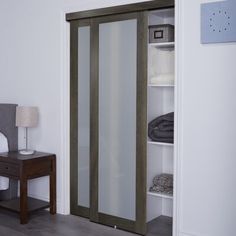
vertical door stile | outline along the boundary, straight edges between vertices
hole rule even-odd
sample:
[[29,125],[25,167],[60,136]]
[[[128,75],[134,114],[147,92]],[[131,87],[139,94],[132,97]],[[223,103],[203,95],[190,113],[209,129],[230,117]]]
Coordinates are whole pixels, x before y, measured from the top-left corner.
[[[70,155],[71,159],[70,168],[70,198],[71,214],[78,215],[84,217],[89,218],[89,203],[88,199],[89,191],[88,181],[89,169],[88,163],[89,151],[89,139],[87,119],[89,115],[89,98],[87,94],[89,94],[89,81],[86,79],[89,77],[88,64],[89,56],[88,51],[90,51],[90,45],[86,42],[88,37],[90,37],[90,22],[87,20],[75,20],[70,23],[70,114],[71,112],[70,121]],[[86,179],[83,183],[82,179]]]
[[147,38],[148,18],[148,14],[146,10],[142,12],[138,13],[137,47],[137,115],[136,113],[137,121],[137,126],[136,130],[137,134],[136,139],[136,167],[137,171],[136,178],[136,222],[135,224],[136,232],[144,235],[146,232],[146,199],[147,159],[147,145],[146,141],[147,131],[147,77]]
[[98,120],[99,88],[99,26],[95,19],[91,19],[91,29],[90,46],[91,50],[90,63],[90,220],[94,222],[98,222],[98,187],[99,189],[98,182],[98,149],[99,137],[98,133],[99,131]]
[[71,213],[76,214],[76,210],[78,195],[78,168],[77,170],[78,162],[78,144],[77,146],[78,140],[78,84],[78,25],[77,21],[73,21],[70,25],[70,113],[73,114],[70,118],[70,154],[71,158],[70,171],[70,187],[71,191],[70,198]]

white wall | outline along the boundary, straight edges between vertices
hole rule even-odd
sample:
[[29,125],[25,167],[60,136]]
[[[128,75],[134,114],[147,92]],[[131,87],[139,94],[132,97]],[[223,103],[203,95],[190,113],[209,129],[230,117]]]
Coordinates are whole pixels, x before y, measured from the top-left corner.
[[[30,139],[31,147],[36,149],[57,154],[57,168],[58,174],[57,179],[58,213],[69,213],[69,174],[68,133],[69,129],[68,116],[68,95],[69,79],[68,66],[69,60],[68,55],[69,51],[68,36],[69,36],[68,25],[65,20],[65,13],[84,10],[124,4],[135,2],[142,2],[139,0],[85,0],[42,0],[38,1],[24,0],[1,0],[0,5],[0,27],[1,31],[0,44],[0,103],[16,103],[22,105],[31,105],[38,106],[40,111],[40,123],[38,127],[30,130]],[[49,194],[48,187],[48,177],[31,181],[29,188],[29,194],[46,200]],[[22,132],[20,132],[20,145],[22,148]]]
[[178,197],[180,205],[179,232],[186,236],[231,236],[236,234],[236,204],[235,200],[236,190],[235,186],[236,174],[236,147],[235,143],[236,137],[236,94],[235,90],[236,86],[236,70],[235,65],[236,43],[200,45],[200,3],[210,2],[206,0],[179,0],[177,8],[179,14],[177,18],[179,26],[179,34],[178,38],[179,42],[178,69],[180,88],[180,115],[181,119],[179,123],[181,140],[179,153],[180,163],[180,186],[178,186],[181,193]]
[[[182,235],[211,236],[232,236],[236,230],[234,222],[236,216],[236,205],[233,198],[236,194],[235,186],[236,147],[234,143],[236,139],[236,128],[234,124],[236,116],[235,81],[236,74],[235,63],[236,48],[234,44],[200,45],[200,3],[208,1],[192,0],[178,0],[179,42],[178,70],[180,89],[180,112],[179,133],[181,137],[179,150],[180,158],[179,173],[181,173],[178,185],[180,192],[178,196],[180,222],[178,230]],[[68,175],[64,175],[68,167],[68,139],[68,117],[66,112],[68,103],[68,37],[68,27],[64,20],[64,13],[140,1],[128,0],[117,1],[105,0],[50,0],[31,1],[27,0],[2,0],[0,4],[0,27],[1,31],[0,44],[0,102],[10,102],[22,105],[34,105],[39,106],[41,118],[39,127],[30,131],[32,147],[37,149],[56,153],[58,157],[58,212],[63,213],[68,213]],[[30,187],[30,194],[44,199],[48,199],[47,177],[33,182]]]

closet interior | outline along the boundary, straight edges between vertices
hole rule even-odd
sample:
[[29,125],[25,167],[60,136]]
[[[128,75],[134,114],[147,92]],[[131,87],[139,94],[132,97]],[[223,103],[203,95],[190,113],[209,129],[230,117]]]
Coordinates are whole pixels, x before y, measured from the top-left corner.
[[[158,230],[158,225],[165,227],[167,235],[171,235],[172,229],[173,205],[173,185],[174,163],[174,143],[170,142],[157,141],[159,140],[152,141],[148,136],[147,141],[147,214],[148,230]],[[149,37],[148,44],[148,92],[147,117],[148,123],[156,118],[169,113],[174,112],[174,96],[175,90],[174,75],[175,53],[175,41],[170,42],[152,43]],[[174,8],[161,10],[149,11],[148,23],[149,27],[156,25],[174,25]],[[153,186],[154,178],[163,174],[168,174],[172,179],[172,190],[171,192],[159,191],[152,191],[151,186]]]

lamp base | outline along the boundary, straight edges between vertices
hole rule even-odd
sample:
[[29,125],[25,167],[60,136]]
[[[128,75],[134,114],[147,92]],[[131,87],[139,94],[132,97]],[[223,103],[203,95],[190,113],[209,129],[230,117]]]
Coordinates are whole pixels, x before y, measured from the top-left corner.
[[22,155],[30,155],[34,154],[35,151],[33,150],[23,149],[25,150],[21,150],[18,152]]

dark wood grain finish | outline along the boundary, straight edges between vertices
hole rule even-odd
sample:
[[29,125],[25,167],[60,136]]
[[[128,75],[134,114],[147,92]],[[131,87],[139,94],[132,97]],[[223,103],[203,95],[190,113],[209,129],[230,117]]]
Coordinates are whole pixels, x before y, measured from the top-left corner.
[[70,23],[70,115],[70,171],[70,205],[72,214],[76,214],[77,205],[78,199],[78,22],[75,21]]
[[96,17],[100,16],[104,16],[118,14],[136,12],[140,11],[156,9],[169,8],[174,7],[174,0],[155,0],[153,1],[152,1],[137,3],[125,5],[111,7],[98,9],[85,11],[70,13],[66,14],[66,19],[67,21],[71,21],[80,19]]
[[24,169],[22,164],[20,167],[20,223],[22,224],[26,224],[28,220],[28,208],[27,195],[28,191],[27,182],[27,178],[25,174],[24,173]]
[[100,24],[114,22],[121,21],[133,19],[137,19],[137,14],[136,12],[132,12],[132,13],[123,14],[111,15],[103,17],[92,18],[91,21],[97,24],[98,25]]
[[[20,220],[21,224],[26,224],[28,221],[28,215],[29,209],[27,193],[27,183],[29,179],[31,179],[49,175],[50,177],[50,205],[48,202],[47,206],[51,205],[50,206],[50,213],[55,215],[56,211],[56,156],[53,154],[38,152],[33,153],[35,154],[25,156],[20,154],[17,152],[10,152],[6,153],[0,153],[0,176],[5,176],[10,178],[14,178],[20,180],[20,193],[19,204]],[[16,208],[16,201],[1,201],[0,207],[8,208],[12,210]],[[30,209],[32,208],[32,200],[31,202]],[[38,209],[35,205],[34,209]],[[42,207],[40,204],[40,210]]]
[[137,40],[138,44],[137,55],[137,95],[136,124],[136,174],[136,217],[135,228],[137,233],[142,234],[146,234],[146,197],[147,169],[147,144],[146,140],[147,132],[147,83],[147,49],[148,41],[147,37],[148,19],[148,12],[143,12],[138,13],[138,25]]
[[79,20],[74,20],[73,22],[73,26],[75,29],[76,30],[77,28],[77,32],[79,27],[83,27],[90,26],[90,19],[81,19]]
[[[36,199],[29,197],[27,197],[28,209],[28,213],[29,213],[42,209],[49,208],[50,206],[51,205],[47,202]],[[20,207],[20,198],[16,198],[11,200],[5,201],[0,201],[0,207],[5,209],[7,210],[11,210],[11,211],[19,213],[21,208]]]
[[85,217],[89,217],[89,208],[84,207],[78,205],[78,173],[78,120],[79,116],[78,111],[78,89],[79,83],[78,72],[79,74],[78,67],[79,60],[78,53],[78,27],[90,26],[90,20],[85,20],[73,21],[70,26],[70,59],[71,63],[70,68],[70,123],[70,206],[72,214]]
[[6,177],[11,176],[13,178],[17,178],[18,175],[19,177],[19,169],[17,165],[12,163],[0,162],[0,171],[2,176],[8,176]]
[[99,134],[98,136],[99,129],[98,124],[99,126],[98,118],[99,120],[99,112],[98,108],[99,104],[99,29],[97,21],[93,18],[91,21],[91,28],[90,47],[91,51],[90,60],[90,220],[94,222],[98,222],[98,190],[99,186],[98,179],[98,154]]
[[99,214],[99,222],[102,224],[107,225],[113,227],[115,226],[115,228],[124,230],[132,232],[134,232],[136,231],[135,226],[135,222],[130,220],[125,219],[118,217],[106,214],[100,213]]
[[[45,159],[41,160],[37,160],[37,165],[35,165],[34,160],[28,161],[29,162],[25,163],[24,168],[25,173],[24,173],[27,177],[27,179],[32,179],[37,178],[43,176],[50,175],[50,174],[52,171],[51,166],[52,168],[52,163],[47,160],[48,159]],[[30,168],[32,167],[33,164],[34,166],[34,168]]]
[[50,214],[52,214],[52,215],[56,214],[56,158],[54,158],[51,160],[51,164],[50,181]]
[[81,216],[87,218],[91,217],[90,216],[90,208],[81,206],[77,206],[76,211],[76,215]]

